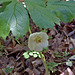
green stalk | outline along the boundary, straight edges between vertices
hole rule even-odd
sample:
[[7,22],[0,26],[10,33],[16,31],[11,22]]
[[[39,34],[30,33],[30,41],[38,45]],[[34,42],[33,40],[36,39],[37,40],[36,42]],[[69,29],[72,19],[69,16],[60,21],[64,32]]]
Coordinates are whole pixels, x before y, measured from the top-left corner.
[[29,25],[29,33],[31,34],[32,33]]
[[50,75],[50,71],[49,73],[48,68],[46,62],[45,57],[42,56],[42,52],[39,52],[39,53],[41,57],[41,59],[44,65],[46,72],[47,75]]
[[[45,57],[42,56],[42,52],[39,52],[39,53],[41,57],[41,59],[44,65],[46,72],[47,75],[50,75],[50,71],[49,73],[48,68],[46,62]],[[29,25],[29,33],[31,34],[32,33]]]

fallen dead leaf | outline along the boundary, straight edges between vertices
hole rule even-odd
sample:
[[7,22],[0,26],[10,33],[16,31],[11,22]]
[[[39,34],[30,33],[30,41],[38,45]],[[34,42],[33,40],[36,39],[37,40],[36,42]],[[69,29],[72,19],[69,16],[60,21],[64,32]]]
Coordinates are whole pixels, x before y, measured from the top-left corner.
[[74,75],[74,74],[68,66],[67,70],[64,70],[66,71],[59,75]]
[[29,75],[34,75],[33,70],[32,70],[29,68],[27,68],[24,73],[24,74]]

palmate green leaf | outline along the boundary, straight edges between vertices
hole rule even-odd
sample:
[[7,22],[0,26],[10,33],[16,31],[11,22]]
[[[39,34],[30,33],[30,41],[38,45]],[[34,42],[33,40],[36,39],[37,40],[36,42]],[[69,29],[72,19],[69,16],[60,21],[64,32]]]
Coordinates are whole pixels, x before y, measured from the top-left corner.
[[10,2],[4,2],[1,8],[0,7],[0,12],[3,12],[6,7]]
[[[32,3],[33,6],[33,4],[36,5],[43,7],[46,7],[46,3],[45,5],[46,1],[47,0],[24,0],[26,4],[31,3]],[[28,4],[27,7],[30,7]],[[33,8],[33,10],[34,10],[34,9]]]
[[0,3],[11,1],[13,0],[0,0]]
[[63,1],[56,1],[58,2],[54,1],[56,2],[51,2],[53,3],[49,2],[48,2],[47,6],[48,4],[47,9],[49,10],[53,10],[51,11],[57,15],[55,16],[57,16],[64,22],[68,22],[72,21],[75,17],[75,2],[73,1],[67,1],[69,2]]
[[54,24],[55,23],[59,24],[59,20],[60,21],[56,16],[56,15],[49,10],[47,10],[45,6],[42,5],[42,3],[46,3],[42,1],[44,0],[25,0],[25,1],[27,8],[28,9],[31,16],[31,17],[35,23],[35,24],[41,28],[53,28]]
[[11,68],[7,67],[6,69],[5,67],[5,71],[8,75],[11,71],[12,73],[13,68]]
[[8,2],[12,1],[10,2],[17,2],[19,0],[0,0],[0,3]]
[[48,0],[46,1],[51,3],[52,2],[59,1],[61,0]]
[[14,1],[8,5],[7,6],[4,11],[5,12],[0,13],[0,36],[4,38],[8,35],[10,30],[12,31],[12,33],[16,38],[21,37],[25,34],[26,34],[26,33],[28,30],[29,23],[29,19],[28,14],[26,10],[23,6],[22,3],[15,1]]

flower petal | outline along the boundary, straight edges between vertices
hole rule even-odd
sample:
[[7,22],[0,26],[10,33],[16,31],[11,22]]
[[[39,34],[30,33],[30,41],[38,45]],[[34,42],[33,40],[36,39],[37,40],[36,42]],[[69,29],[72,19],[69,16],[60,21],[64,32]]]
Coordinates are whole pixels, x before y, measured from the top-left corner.
[[41,47],[40,44],[37,44],[35,50],[38,51],[42,51],[43,49],[42,45]]
[[47,40],[43,42],[40,44],[41,47],[44,48],[48,46],[48,41]]
[[35,35],[30,35],[29,39],[28,40],[28,46],[30,50],[35,50],[35,48],[36,42],[34,41]]
[[[30,50],[42,51],[43,49],[44,48],[48,46],[48,35],[44,32],[38,32],[31,34],[29,37],[28,42],[28,46]],[[38,35],[40,39],[41,37],[41,42],[37,43],[35,40],[37,36],[38,38]]]
[[40,32],[39,36],[43,39],[46,40],[48,39],[48,35],[44,32]]

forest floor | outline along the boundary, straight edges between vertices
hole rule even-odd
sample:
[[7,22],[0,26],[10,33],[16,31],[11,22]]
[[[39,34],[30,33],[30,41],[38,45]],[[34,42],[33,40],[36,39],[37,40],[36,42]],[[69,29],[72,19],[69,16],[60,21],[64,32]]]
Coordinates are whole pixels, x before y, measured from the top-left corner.
[[[49,40],[49,45],[47,49],[43,53],[45,56],[49,70],[51,74],[52,75],[75,75],[75,18],[72,22],[68,23],[66,23],[60,22],[60,26],[56,24],[55,25],[53,29],[54,30],[48,29],[46,30],[46,34],[47,33],[49,37],[48,42]],[[28,31],[26,36],[25,37],[24,35],[22,39],[19,38],[16,42],[14,35],[13,37],[10,33],[9,36],[8,35],[5,42],[1,37],[0,40],[1,43],[0,48],[0,75],[46,75],[45,70],[45,69],[42,62],[40,58],[38,57],[34,58],[36,57],[31,56],[27,59],[24,58],[23,53],[27,51],[29,51],[28,44],[28,38],[30,34],[29,33]],[[31,29],[32,33],[42,31],[44,31],[44,29],[39,29],[41,28],[37,27],[36,26],[31,20],[30,26],[31,24]]]

